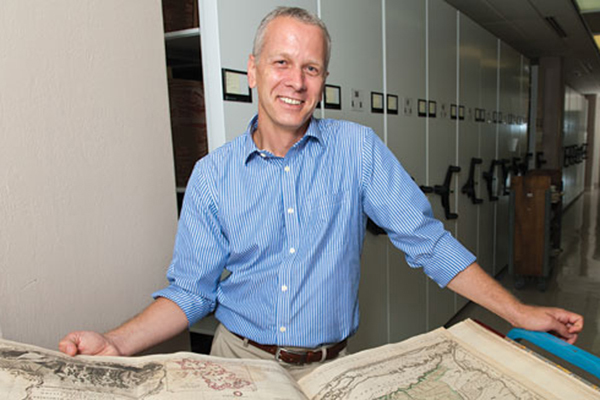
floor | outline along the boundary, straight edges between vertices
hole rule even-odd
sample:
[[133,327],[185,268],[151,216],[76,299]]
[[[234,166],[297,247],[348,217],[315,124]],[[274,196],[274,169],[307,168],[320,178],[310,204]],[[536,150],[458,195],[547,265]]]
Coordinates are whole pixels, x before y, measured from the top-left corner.
[[[518,290],[514,288],[514,277],[505,271],[498,279],[507,288],[522,301],[531,304],[561,307],[578,313],[584,316],[584,329],[577,342],[577,346],[600,357],[600,239],[600,212],[600,190],[595,190],[590,192],[586,192],[571,204],[563,213],[561,246],[562,250],[559,255],[552,259],[553,268],[546,292],[540,292],[534,282],[528,283],[522,288]],[[466,318],[477,319],[484,323],[505,334],[512,328],[509,324],[481,307],[470,303],[450,321],[449,326]]]

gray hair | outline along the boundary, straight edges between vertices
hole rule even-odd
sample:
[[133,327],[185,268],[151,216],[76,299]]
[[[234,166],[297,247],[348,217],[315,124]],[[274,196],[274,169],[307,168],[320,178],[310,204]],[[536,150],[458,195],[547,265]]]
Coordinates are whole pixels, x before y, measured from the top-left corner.
[[289,17],[303,23],[319,27],[322,30],[326,46],[325,65],[325,71],[327,71],[331,53],[331,39],[326,26],[322,20],[312,13],[304,9],[296,7],[277,7],[263,18],[257,29],[254,40],[252,53],[258,63],[260,54],[264,45],[264,38],[267,26],[270,22],[279,17]]

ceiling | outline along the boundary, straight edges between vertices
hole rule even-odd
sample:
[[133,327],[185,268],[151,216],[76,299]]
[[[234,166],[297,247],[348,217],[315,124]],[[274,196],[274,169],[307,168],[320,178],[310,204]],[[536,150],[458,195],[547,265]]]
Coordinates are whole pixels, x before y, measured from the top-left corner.
[[540,57],[551,56],[561,56],[564,61],[565,78],[568,85],[582,94],[600,93],[600,53],[591,34],[600,32],[600,12],[580,13],[578,7],[573,0],[445,0],[451,5],[509,45],[530,59],[534,65]]

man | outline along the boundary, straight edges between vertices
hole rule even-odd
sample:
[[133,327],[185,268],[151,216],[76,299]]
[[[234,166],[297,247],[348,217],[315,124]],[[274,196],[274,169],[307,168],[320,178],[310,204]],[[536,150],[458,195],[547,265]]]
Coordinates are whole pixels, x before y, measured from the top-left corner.
[[350,122],[314,119],[312,115],[324,89],[330,52],[330,39],[324,24],[312,14],[298,8],[279,8],[265,17],[257,32],[253,52],[248,61],[248,84],[258,90],[259,108],[246,133],[199,161],[189,181],[168,277],[170,286],[154,294],[156,301],[136,317],[109,333],[72,332],[59,343],[60,350],[68,354],[131,355],[172,337],[214,310],[220,322],[211,353],[218,356],[279,358],[298,378],[319,363],[345,353],[346,340],[358,327],[358,297],[359,263],[367,215],[388,232],[391,241],[407,254],[409,265],[422,268],[432,279],[500,315],[515,326],[533,330],[550,330],[573,343],[583,326],[582,316],[560,309],[528,306],[520,303],[477,265],[475,257],[456,241],[433,216],[427,200],[395,158],[371,130]]

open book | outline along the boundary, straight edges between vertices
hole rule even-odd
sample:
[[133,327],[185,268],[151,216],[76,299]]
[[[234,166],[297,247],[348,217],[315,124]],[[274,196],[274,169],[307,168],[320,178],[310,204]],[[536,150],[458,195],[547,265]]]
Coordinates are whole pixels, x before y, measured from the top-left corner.
[[99,357],[79,356],[72,358],[56,352],[0,339],[0,399],[90,399],[94,400],[117,399],[301,399],[600,399],[600,391],[590,386],[467,319],[447,330],[442,328],[398,343],[360,352],[323,365],[296,382],[277,362],[218,358],[190,353],[136,357]]

